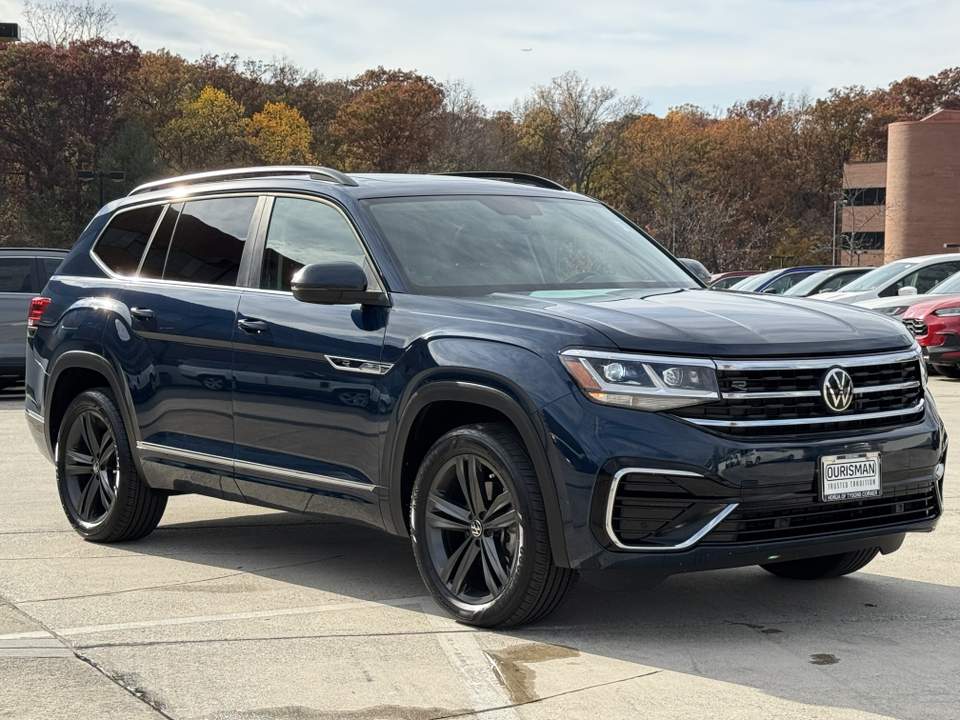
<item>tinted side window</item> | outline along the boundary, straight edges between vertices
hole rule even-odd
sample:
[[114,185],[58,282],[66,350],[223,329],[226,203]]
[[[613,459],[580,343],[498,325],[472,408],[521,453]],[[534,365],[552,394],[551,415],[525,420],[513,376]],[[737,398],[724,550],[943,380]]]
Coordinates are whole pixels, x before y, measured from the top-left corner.
[[30,258],[0,258],[0,292],[18,292],[31,293],[39,291],[34,286],[32,275],[32,262]]
[[174,232],[163,273],[163,279],[219,285],[235,285],[242,257],[244,244],[247,238],[255,209],[258,201],[258,197],[235,197],[193,201],[185,203]]
[[291,279],[297,270],[307,264],[349,261],[363,267],[365,256],[361,245],[351,225],[341,213],[333,207],[317,201],[291,198],[276,198],[267,234],[260,284],[260,288],[289,291]]
[[63,261],[62,258],[47,257],[45,258],[37,258],[41,264],[41,282],[45,285],[53,275],[55,275]]
[[141,257],[162,210],[161,205],[138,208],[120,213],[113,217],[94,248],[95,254],[114,272],[121,275],[135,275],[139,265]]
[[139,277],[162,278],[170,242],[177,225],[183,203],[177,203],[168,207],[149,247],[140,269]]

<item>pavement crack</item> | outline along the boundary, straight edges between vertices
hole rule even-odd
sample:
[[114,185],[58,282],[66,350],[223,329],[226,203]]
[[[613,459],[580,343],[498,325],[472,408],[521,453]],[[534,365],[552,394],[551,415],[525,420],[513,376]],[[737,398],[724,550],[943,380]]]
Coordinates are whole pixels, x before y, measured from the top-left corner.
[[124,681],[123,677],[109,671],[103,666],[87,656],[74,650],[74,653],[77,658],[91,667],[119,687],[140,701],[147,705],[160,715],[169,720],[176,720],[176,718],[165,711],[162,702],[154,697],[144,688],[130,685]]
[[99,593],[28,600],[17,600],[18,604],[36,604],[68,600],[110,596],[152,590],[166,589],[215,581],[238,576],[263,573],[271,571],[308,565],[343,558],[343,554],[334,556],[296,563],[250,569],[191,581],[133,588]]
[[580,693],[591,690],[628,682],[662,673],[665,670],[659,669],[628,677],[600,683],[556,693],[522,702],[480,709],[433,717],[429,720],[449,720],[454,718],[479,716],[489,713],[512,709],[544,702],[556,698]]

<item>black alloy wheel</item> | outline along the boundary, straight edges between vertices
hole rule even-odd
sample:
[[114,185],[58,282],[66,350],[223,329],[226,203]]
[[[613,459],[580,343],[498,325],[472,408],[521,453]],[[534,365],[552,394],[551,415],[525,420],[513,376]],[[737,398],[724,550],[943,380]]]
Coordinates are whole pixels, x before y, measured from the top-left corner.
[[65,441],[60,450],[65,454],[64,477],[67,493],[79,523],[88,527],[93,527],[104,519],[114,504],[119,483],[120,471],[115,437],[109,422],[99,407],[90,407],[77,414],[67,432]]
[[536,474],[520,438],[510,426],[492,423],[458,428],[441,437],[427,454],[419,470],[411,499],[411,532],[416,560],[424,581],[438,603],[464,623],[484,627],[517,625],[544,617],[558,606],[576,579],[576,571],[555,566],[550,552],[543,502]]
[[166,506],[167,494],[151,489],[138,473],[120,412],[109,390],[105,388],[83,392],[72,401],[63,416],[59,430],[56,456],[57,480],[61,503],[69,521],[76,531],[89,541],[112,542],[137,539],[149,534],[158,525]]
[[440,578],[452,595],[463,603],[478,604],[489,602],[500,596],[517,562],[522,532],[512,493],[495,471],[478,455],[464,453],[448,460],[435,476],[428,494],[425,524],[426,540],[430,545],[430,554]]

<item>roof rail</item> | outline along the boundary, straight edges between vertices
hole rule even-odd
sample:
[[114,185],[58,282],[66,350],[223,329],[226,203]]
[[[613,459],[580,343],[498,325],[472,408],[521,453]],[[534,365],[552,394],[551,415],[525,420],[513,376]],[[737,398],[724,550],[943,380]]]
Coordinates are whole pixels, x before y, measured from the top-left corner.
[[146,183],[135,188],[128,194],[133,195],[177,186],[217,181],[224,181],[249,178],[289,175],[308,175],[311,179],[329,182],[346,186],[358,186],[357,182],[342,172],[329,168],[313,166],[263,166],[265,167],[237,168],[192,174]]
[[542,177],[527,173],[518,172],[484,171],[458,171],[452,172],[437,173],[443,175],[490,179],[529,185],[542,188],[549,189],[568,191],[567,188],[556,182]]

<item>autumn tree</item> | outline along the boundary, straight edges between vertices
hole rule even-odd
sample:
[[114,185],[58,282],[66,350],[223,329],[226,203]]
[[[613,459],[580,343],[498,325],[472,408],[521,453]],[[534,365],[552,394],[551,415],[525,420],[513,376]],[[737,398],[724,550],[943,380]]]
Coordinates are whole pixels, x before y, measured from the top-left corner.
[[548,85],[536,87],[532,95],[521,106],[524,128],[520,131],[527,136],[526,144],[539,146],[543,151],[553,147],[562,161],[562,175],[559,179],[580,192],[589,194],[594,191],[593,180],[598,168],[612,160],[617,151],[622,133],[629,121],[643,110],[646,104],[642,99],[632,96],[618,99],[616,89],[604,86],[592,86],[576,72],[571,71],[553,79]]
[[69,0],[57,0],[51,3],[39,3],[26,0],[23,7],[23,13],[26,20],[25,39],[32,42],[43,43],[56,48],[62,48],[73,42],[81,42],[106,37],[108,30],[115,25],[116,21],[112,8],[106,2],[96,5],[90,0],[82,2],[73,2]]
[[247,141],[257,159],[264,164],[306,164],[314,162],[311,152],[312,137],[309,126],[298,110],[283,103],[267,103],[263,110],[255,114],[246,128]]
[[430,78],[404,71],[387,71],[381,67],[359,76],[348,84],[356,93],[355,97],[341,106],[330,129],[342,143],[338,151],[338,158],[346,169],[356,171],[405,172],[423,168],[438,130],[438,121],[444,98],[443,89]]
[[183,103],[181,116],[173,119],[163,129],[160,135],[167,161],[175,171],[182,172],[241,166],[247,163],[248,149],[246,130],[249,120],[245,118],[242,106],[221,90],[206,86],[195,101]]

